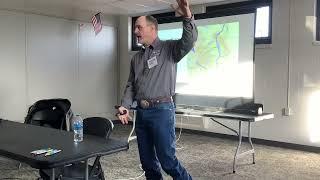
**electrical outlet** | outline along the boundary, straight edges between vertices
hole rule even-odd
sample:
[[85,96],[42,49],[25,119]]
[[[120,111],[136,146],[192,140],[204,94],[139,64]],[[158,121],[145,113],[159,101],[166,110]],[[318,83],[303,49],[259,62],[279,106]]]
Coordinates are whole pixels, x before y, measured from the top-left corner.
[[283,108],[282,112],[283,116],[288,116],[292,115],[292,109],[289,107],[285,107],[287,108]]

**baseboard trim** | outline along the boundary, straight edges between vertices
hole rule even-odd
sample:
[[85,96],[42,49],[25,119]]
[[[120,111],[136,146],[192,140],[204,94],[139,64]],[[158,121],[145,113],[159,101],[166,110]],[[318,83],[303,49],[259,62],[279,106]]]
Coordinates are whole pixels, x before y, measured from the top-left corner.
[[[287,149],[298,150],[303,151],[316,153],[320,153],[320,147],[310,146],[283,142],[268,140],[256,138],[252,138],[253,144],[258,144],[276,147],[287,148]],[[204,131],[188,129],[182,128],[182,132],[192,134],[196,134],[211,137],[215,137],[229,139],[233,140],[238,141],[238,137],[234,135],[230,135],[218,133]],[[121,124],[121,121],[119,120],[113,120],[113,123],[116,124]],[[130,121],[129,120],[128,125],[133,125],[132,121]],[[249,139],[246,137],[242,137],[244,138],[242,139],[247,141]],[[177,133],[180,129],[181,128],[176,128]]]
[[[256,138],[252,138],[251,137],[253,144],[258,144],[276,147],[287,148],[287,149],[298,150],[303,151],[316,153],[320,153],[320,147],[310,146],[283,142],[267,140]],[[230,135],[218,133],[202,131],[199,130],[185,129],[183,127],[182,132],[192,134],[196,134],[211,137],[215,137],[229,139],[233,140],[238,141],[238,137],[234,135]],[[243,137],[244,140],[248,140],[248,138],[247,137]],[[176,128],[177,131],[181,130],[179,129],[181,128]]]

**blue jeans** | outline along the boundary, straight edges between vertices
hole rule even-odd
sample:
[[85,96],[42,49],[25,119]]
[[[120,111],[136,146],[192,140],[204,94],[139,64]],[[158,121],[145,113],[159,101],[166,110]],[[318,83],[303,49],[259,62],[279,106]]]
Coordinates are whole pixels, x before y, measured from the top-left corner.
[[175,180],[192,180],[191,176],[188,173],[185,168],[181,165],[176,156],[175,153],[175,108],[173,103],[169,102],[170,103],[160,103],[155,107],[143,109],[138,107],[137,110],[136,123],[136,127],[135,129],[137,137],[140,160],[147,180],[162,180],[160,164],[163,170],[168,174]]

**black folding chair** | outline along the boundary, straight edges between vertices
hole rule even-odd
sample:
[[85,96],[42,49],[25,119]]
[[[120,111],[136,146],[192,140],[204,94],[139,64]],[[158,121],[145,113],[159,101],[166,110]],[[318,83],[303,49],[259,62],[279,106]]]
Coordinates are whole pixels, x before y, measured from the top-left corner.
[[29,107],[27,115],[25,118],[25,123],[30,124],[41,126],[54,128],[56,129],[67,130],[68,128],[69,123],[69,119],[72,115],[71,106],[71,102],[67,99],[44,99],[36,102],[31,106]]

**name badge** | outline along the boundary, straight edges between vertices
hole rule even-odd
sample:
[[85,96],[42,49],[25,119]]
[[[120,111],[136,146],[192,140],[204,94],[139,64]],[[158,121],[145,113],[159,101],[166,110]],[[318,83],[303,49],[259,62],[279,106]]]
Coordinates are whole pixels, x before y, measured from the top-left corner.
[[154,67],[158,64],[157,61],[157,59],[155,55],[154,57],[153,57],[148,60],[147,61],[149,70],[150,69]]

